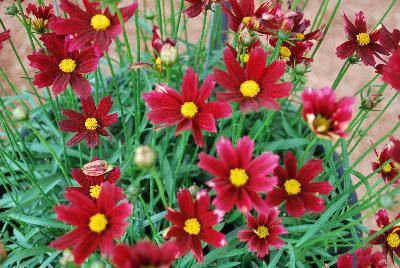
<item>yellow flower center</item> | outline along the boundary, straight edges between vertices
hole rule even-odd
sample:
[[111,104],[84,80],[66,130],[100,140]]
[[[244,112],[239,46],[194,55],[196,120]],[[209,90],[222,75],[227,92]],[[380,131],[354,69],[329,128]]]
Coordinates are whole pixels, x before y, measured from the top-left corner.
[[305,35],[302,33],[298,33],[294,36],[298,39],[303,40],[305,39]]
[[43,18],[36,18],[38,19],[33,19],[32,22],[32,28],[35,30],[39,30],[43,29],[47,26],[48,22],[47,18],[45,21]]
[[98,15],[94,15],[91,19],[91,21],[90,23],[93,28],[94,29],[98,31],[107,29],[110,25],[111,24],[110,20],[106,16],[101,14],[96,14]]
[[239,187],[240,187],[246,184],[249,179],[249,178],[245,170],[244,169],[236,168],[230,170],[230,181],[234,186]]
[[399,246],[400,244],[400,239],[397,233],[391,233],[387,238],[387,242],[391,248],[395,248]]
[[284,184],[284,187],[286,191],[289,195],[295,195],[299,193],[300,193],[301,189],[301,185],[298,180],[294,179],[289,179],[291,180],[287,180]]
[[369,34],[365,33],[360,33],[356,36],[358,44],[362,46],[368,45],[370,42],[370,38]]
[[185,102],[181,107],[181,113],[184,117],[188,118],[192,118],[197,114],[198,110],[198,108],[195,103],[191,102]]
[[93,131],[97,129],[99,126],[97,121],[95,117],[94,119],[93,117],[91,118],[87,118],[85,122],[85,127],[89,130]]
[[185,221],[184,226],[183,228],[186,233],[193,235],[197,235],[199,234],[201,229],[201,225],[197,219],[195,218],[190,218]]
[[89,223],[89,227],[91,231],[95,232],[100,233],[105,230],[108,223],[108,221],[104,214],[97,213],[91,217],[90,218]]
[[245,24],[247,24],[251,19],[251,17],[247,16],[248,17],[244,17],[242,20],[242,23]]
[[101,186],[99,185],[93,185],[95,186],[90,186],[89,193],[92,198],[97,199],[98,199],[100,194],[101,188]]
[[69,73],[74,72],[75,68],[76,68],[76,64],[75,60],[67,58],[68,59],[64,59],[59,63],[59,67],[62,72]]
[[260,91],[260,87],[258,83],[252,80],[247,80],[240,85],[240,91],[244,97],[253,97],[257,95]]
[[390,163],[389,163],[385,165],[382,170],[384,171],[382,172],[388,173],[392,171],[392,167]]
[[246,54],[243,54],[240,56],[241,62],[246,63],[248,62],[249,58],[249,54],[245,53]]
[[291,52],[289,48],[285,46],[281,46],[279,50],[279,53],[281,57],[282,58],[286,60],[289,60],[292,53]]
[[269,235],[269,233],[268,228],[262,225],[261,225],[257,227],[258,228],[254,230],[254,233],[260,238],[264,238]]
[[327,133],[330,128],[330,120],[326,118],[321,116],[317,116],[317,117],[314,122],[316,130],[321,133]]

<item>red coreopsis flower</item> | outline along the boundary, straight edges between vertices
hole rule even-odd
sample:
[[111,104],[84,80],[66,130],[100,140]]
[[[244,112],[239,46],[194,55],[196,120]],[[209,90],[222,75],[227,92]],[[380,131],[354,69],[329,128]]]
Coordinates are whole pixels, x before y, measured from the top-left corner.
[[[78,191],[94,199],[98,199],[100,195],[101,189],[100,185],[105,182],[108,182],[114,185],[118,180],[120,178],[121,172],[119,167],[114,167],[108,174],[104,174],[96,176],[90,176],[85,174],[83,170],[79,168],[75,168],[71,170],[71,176],[79,183],[80,187],[67,187],[67,191]],[[98,158],[94,158],[91,162],[94,162]]]
[[165,234],[165,238],[168,239],[175,236],[178,249],[179,256],[185,256],[190,249],[198,262],[202,262],[204,258],[201,243],[202,240],[215,247],[221,247],[226,245],[225,235],[213,229],[212,227],[222,221],[224,215],[223,211],[217,210],[209,211],[210,199],[211,199],[206,190],[202,190],[197,193],[195,202],[192,200],[192,196],[189,190],[185,189],[181,189],[177,194],[178,203],[180,211],[169,208],[165,217],[169,221],[174,225],[167,230]]
[[112,260],[113,264],[118,268],[140,268],[147,267],[164,268],[168,268],[174,261],[176,257],[178,249],[177,245],[174,241],[170,241],[160,246],[158,246],[147,240],[143,240],[130,247],[128,245],[122,244],[116,246],[114,252]]
[[99,51],[93,46],[87,47],[79,51],[67,52],[70,44],[70,38],[56,36],[55,34],[45,33],[40,38],[43,42],[48,52],[47,55],[41,51],[36,51],[31,55],[27,56],[30,62],[30,66],[39,70],[40,72],[36,74],[33,83],[39,87],[43,87],[52,86],[53,93],[57,95],[65,90],[69,84],[70,84],[75,93],[80,97],[89,97],[91,90],[90,82],[82,75],[84,74],[95,71],[97,68],[100,56]]
[[226,3],[222,2],[222,8],[223,12],[227,15],[229,27],[232,31],[236,32],[240,32],[243,28],[247,28],[250,30],[256,31],[260,33],[268,33],[268,28],[263,27],[261,19],[264,13],[268,13],[270,6],[270,1],[261,4],[257,10],[255,10],[254,0],[241,0],[240,3],[236,0],[227,0],[232,10],[229,9],[226,5]]
[[274,171],[274,175],[278,177],[278,185],[267,195],[266,202],[268,206],[276,206],[286,201],[286,210],[289,216],[295,217],[299,217],[303,216],[306,210],[312,213],[319,213],[325,211],[325,201],[322,199],[316,196],[317,194],[324,195],[329,195],[333,188],[328,181],[316,182],[311,182],[314,178],[320,174],[323,169],[322,160],[311,159],[300,168],[297,167],[297,159],[290,150],[285,154],[285,159],[284,161],[285,167],[278,166]]
[[218,3],[222,1],[220,0],[184,0],[189,3],[189,6],[182,12],[185,14],[190,18],[192,18],[196,17],[201,13],[207,9],[210,9],[213,2],[214,3]]
[[242,67],[229,48],[226,48],[223,55],[227,71],[218,69],[214,69],[215,80],[220,86],[229,92],[217,92],[217,100],[222,101],[227,101],[240,102],[240,111],[245,112],[252,110],[257,112],[261,106],[267,109],[279,109],[280,105],[275,99],[281,98],[289,96],[293,85],[289,82],[277,83],[284,73],[286,65],[284,61],[275,61],[266,67],[265,65],[268,54],[260,47],[253,49],[250,53],[249,59],[246,66]]
[[[313,60],[304,56],[306,52],[307,52],[312,49],[313,43],[309,41],[301,41],[291,40],[290,42],[284,41],[281,45],[279,49],[279,57],[283,60],[285,60],[287,65],[293,67],[298,64],[304,62],[304,64],[309,65]],[[270,45],[274,47],[276,46],[277,40],[276,38],[269,40]]]
[[400,166],[400,140],[396,139],[393,137],[391,137],[390,140],[392,141],[393,145],[393,147],[390,154],[392,159],[395,161],[395,164],[398,169]]
[[3,43],[10,38],[10,31],[9,29],[1,33],[0,34],[0,51],[3,47]]
[[377,43],[379,39],[379,30],[376,30],[370,33],[367,33],[366,21],[362,10],[355,15],[355,24],[351,23],[345,13],[344,16],[345,30],[348,41],[345,42],[336,48],[336,54],[340,59],[345,59],[352,56],[356,51],[362,62],[366,65],[375,66],[376,62],[374,56],[381,58],[379,54],[388,55],[388,53],[384,47]]
[[311,88],[305,90],[302,95],[303,109],[302,114],[304,119],[309,125],[312,131],[318,136],[322,138],[332,138],[343,137],[346,135],[345,130],[352,117],[352,105],[355,101],[355,98],[351,96],[345,97],[336,102],[335,92],[330,87],[325,87],[318,91],[310,89]]
[[[256,41],[247,47],[243,48],[240,48],[240,53],[241,51],[239,58],[239,62],[243,62],[246,65],[249,60],[249,56],[251,51],[256,48],[260,46],[261,42],[258,38]],[[228,43],[226,41],[226,45],[227,47],[231,52],[234,56],[236,59],[238,55],[238,51]]]
[[268,208],[265,203],[261,198],[258,192],[266,193],[272,190],[277,183],[277,178],[273,176],[268,176],[278,164],[279,157],[270,152],[266,152],[252,160],[254,145],[255,142],[246,136],[238,140],[236,150],[229,139],[223,137],[216,143],[218,159],[204,153],[200,153],[198,166],[202,169],[216,177],[206,183],[207,185],[214,189],[216,193],[213,203],[217,208],[227,212],[231,210],[235,204],[243,212],[248,212],[253,208],[260,212],[264,211]]
[[392,52],[399,48],[400,48],[400,30],[396,29],[394,29],[392,33],[383,25],[381,25],[381,27],[379,31],[379,41],[380,43],[387,51]]
[[152,46],[155,51],[154,56],[154,60],[156,69],[160,71],[162,70],[161,52],[162,49],[164,45],[168,44],[175,48],[176,44],[176,41],[171,38],[167,38],[166,40],[162,40],[158,33],[158,27],[155,25],[153,25],[152,34]]
[[118,113],[108,114],[112,106],[112,101],[110,96],[103,97],[100,101],[97,108],[96,107],[92,96],[81,99],[83,113],[81,113],[67,109],[63,110],[62,114],[70,119],[60,120],[60,129],[64,132],[78,132],[65,144],[68,146],[73,146],[79,143],[81,140],[86,139],[88,148],[93,148],[99,144],[99,135],[112,137],[110,133],[105,128],[117,122]]
[[[373,247],[367,248],[360,248],[355,251],[356,264],[355,268],[386,268],[387,266],[384,256],[382,252],[376,252],[372,253]],[[337,268],[349,268],[353,267],[353,256],[348,253],[338,256]]]
[[270,245],[277,249],[281,248],[285,242],[278,237],[278,236],[289,233],[281,224],[282,220],[277,218],[280,212],[277,208],[268,208],[266,211],[260,212],[257,218],[253,217],[249,212],[247,215],[247,223],[248,229],[239,231],[238,236],[239,240],[243,242],[248,242],[248,249],[251,251],[256,253],[259,258],[263,258],[265,256],[269,254],[269,247]]
[[53,6],[51,4],[47,6],[43,5],[37,5],[30,3],[29,3],[26,9],[27,14],[31,21],[32,27],[36,32],[41,34],[42,33],[46,32],[48,28],[48,23],[51,18],[54,17],[54,13]]
[[74,230],[51,242],[50,247],[60,250],[71,248],[74,256],[74,262],[79,265],[83,263],[87,257],[95,251],[99,247],[102,254],[111,256],[115,245],[113,240],[121,238],[125,231],[128,225],[126,221],[132,210],[132,205],[127,202],[116,204],[117,196],[123,196],[122,189],[112,184],[106,182],[101,185],[101,190],[99,198],[95,201],[92,199],[77,191],[69,191],[65,193],[65,198],[70,202],[70,206],[60,205],[56,206],[55,210],[58,220],[76,226]]
[[175,134],[177,135],[191,128],[195,142],[198,146],[203,147],[205,143],[201,130],[214,133],[217,132],[216,123],[216,119],[224,118],[231,115],[232,110],[229,104],[222,102],[206,102],[215,85],[212,75],[208,75],[200,89],[198,89],[198,76],[193,69],[188,69],[185,74],[182,83],[182,95],[167,86],[163,84],[156,85],[156,90],[144,93],[143,97],[148,107],[153,109],[147,113],[147,118],[155,124],[163,124],[162,127],[177,125]]
[[389,84],[390,86],[398,91],[400,91],[400,48],[397,49],[397,50],[393,52],[393,53],[389,59],[387,65],[383,66],[383,71],[382,80]]
[[[117,14],[112,15],[108,7],[104,10],[101,10],[100,3],[87,0],[82,0],[86,10],[83,10],[78,6],[67,0],[60,0],[60,8],[68,14],[70,18],[66,19],[58,17],[52,19],[49,24],[49,28],[59,35],[73,35],[74,37],[69,48],[70,51],[80,49],[92,43],[98,47],[103,51],[107,51],[112,39],[114,39],[123,31],[119,21]],[[128,20],[132,17],[138,6],[138,2],[134,2],[130,5],[120,9],[124,21]]]
[[[391,181],[396,178],[397,175],[398,177],[399,172],[398,168],[392,160],[391,155],[393,148],[391,145],[386,145],[379,155],[375,148],[374,150],[377,158],[377,162],[372,162],[372,168],[374,171],[381,167],[383,165],[384,165],[380,172],[380,174],[385,183],[387,183]],[[400,185],[400,180],[396,179],[397,181],[392,185],[395,187],[399,185]],[[385,162],[390,161],[387,163]]]
[[[400,227],[397,225],[390,229],[371,240],[369,243],[373,245],[381,245],[383,249],[383,253],[387,258],[388,254],[393,264],[393,253],[400,258]],[[388,216],[386,209],[381,209],[375,214],[377,226],[382,229],[383,228],[391,223]],[[370,236],[378,231],[370,230]],[[400,212],[395,219],[396,221],[400,216]]]

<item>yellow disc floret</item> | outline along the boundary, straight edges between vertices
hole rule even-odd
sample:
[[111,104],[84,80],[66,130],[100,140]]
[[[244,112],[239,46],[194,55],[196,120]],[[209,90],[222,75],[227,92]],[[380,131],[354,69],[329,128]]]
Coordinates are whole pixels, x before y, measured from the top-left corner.
[[62,72],[69,73],[74,72],[76,67],[76,63],[75,60],[67,58],[68,59],[64,59],[59,63],[59,67]]
[[295,39],[296,38],[300,40],[304,40],[305,39],[305,35],[302,33],[298,33],[295,35]]
[[284,186],[285,189],[289,196],[290,195],[295,195],[299,193],[300,193],[301,189],[301,185],[298,180],[294,179],[290,179],[290,180],[285,181]]
[[327,133],[329,131],[331,122],[330,121],[330,120],[326,118],[321,116],[317,116],[317,117],[314,122],[315,127],[318,132],[323,133]]
[[258,229],[254,229],[254,233],[260,238],[264,238],[268,236],[269,234],[268,228],[262,225],[261,225],[256,228]]
[[195,103],[191,102],[185,102],[181,107],[181,113],[184,117],[188,118],[192,118],[197,114],[198,110],[198,108]]
[[240,91],[244,97],[255,97],[260,91],[260,87],[258,83],[253,80],[247,80],[240,85]]
[[251,17],[247,16],[248,17],[244,17],[242,20],[242,23],[245,24],[247,24],[251,19]]
[[230,181],[234,186],[239,187],[240,187],[246,184],[249,179],[249,178],[245,170],[240,168],[230,169]]
[[97,14],[91,18],[91,22],[90,23],[93,28],[94,29],[98,31],[107,29],[110,25],[111,24],[110,20],[106,16],[101,14]]
[[391,248],[397,248],[400,244],[400,239],[398,234],[396,233],[393,233],[389,234],[387,238],[387,242]]
[[370,38],[369,34],[365,33],[360,33],[356,35],[357,41],[358,44],[362,46],[368,45],[370,42]]
[[197,219],[195,218],[189,218],[191,219],[187,219],[184,223],[184,228],[183,226],[184,231],[188,233],[189,234],[193,235],[197,235],[199,234],[201,229],[201,225]]
[[390,163],[389,163],[385,165],[382,170],[384,171],[382,172],[388,173],[392,171],[392,167]]
[[292,54],[290,49],[289,48],[285,46],[281,46],[279,50],[279,53],[281,57],[282,58],[286,60],[289,60],[291,55]]
[[246,54],[242,54],[240,57],[241,62],[246,63],[248,62],[249,58],[249,54],[245,53]]
[[90,117],[92,118],[87,118],[85,122],[85,125],[86,129],[93,131],[97,129],[99,126],[98,122],[97,122],[96,118]]
[[101,188],[101,186],[99,185],[93,185],[95,186],[90,186],[89,193],[92,198],[97,199],[98,199],[100,194]]
[[108,221],[105,215],[100,213],[98,213],[90,217],[89,223],[89,227],[91,231],[98,233],[100,233],[105,230],[108,223]]

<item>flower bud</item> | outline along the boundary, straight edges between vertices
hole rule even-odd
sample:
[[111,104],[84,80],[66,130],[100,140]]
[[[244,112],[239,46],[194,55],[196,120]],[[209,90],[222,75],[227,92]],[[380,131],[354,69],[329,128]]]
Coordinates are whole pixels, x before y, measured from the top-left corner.
[[151,10],[146,10],[144,14],[144,17],[149,20],[153,20],[155,17],[155,15],[153,11]]
[[14,5],[12,5],[8,7],[6,7],[6,9],[5,13],[8,15],[12,16],[16,16],[18,14],[18,10],[17,6],[13,4]]
[[149,168],[155,164],[156,156],[156,154],[152,148],[148,146],[140,146],[136,148],[134,156],[134,162],[138,167],[142,169]]
[[133,184],[131,184],[128,188],[126,194],[128,195],[126,196],[132,197],[136,197],[140,192],[140,188],[137,186]]
[[248,28],[244,28],[242,29],[244,30],[240,31],[240,38],[241,42],[244,46],[248,46],[252,44],[254,40],[249,31]]
[[173,65],[176,61],[178,57],[178,52],[177,48],[169,43],[167,43],[162,46],[160,53],[161,62],[168,66]]
[[108,165],[107,161],[103,160],[95,160],[84,165],[82,169],[82,170],[85,175],[92,176],[99,176],[104,174],[113,169],[113,167],[112,165]]
[[0,240],[0,264],[4,262],[7,257],[7,253],[4,245]]
[[294,67],[294,72],[299,75],[303,75],[306,71],[307,68],[306,67],[304,64],[299,64]]
[[363,97],[361,100],[361,107],[359,108],[366,110],[373,110],[378,104],[382,99],[380,98],[381,96],[381,94],[373,94],[366,97]]
[[96,261],[91,262],[89,266],[89,268],[103,268],[105,267],[103,262],[99,260],[94,260]]
[[393,198],[389,195],[385,194],[380,197],[379,201],[382,207],[390,209],[392,208],[394,203]]
[[193,185],[188,188],[188,189],[192,195],[192,196],[196,196],[197,193],[200,189],[201,188],[196,185]]
[[29,112],[25,107],[21,106],[19,106],[13,110],[13,114],[14,120],[19,121],[25,121],[29,119]]
[[74,262],[74,256],[72,254],[71,250],[67,249],[66,248],[63,252],[63,256],[61,257],[59,261],[61,265],[65,266]]

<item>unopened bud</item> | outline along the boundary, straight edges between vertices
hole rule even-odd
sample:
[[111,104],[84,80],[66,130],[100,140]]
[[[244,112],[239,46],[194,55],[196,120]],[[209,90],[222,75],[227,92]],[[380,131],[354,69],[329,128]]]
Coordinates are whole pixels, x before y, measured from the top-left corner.
[[74,262],[74,256],[72,254],[71,250],[67,249],[66,248],[63,252],[63,256],[61,257],[60,261],[59,261],[61,265],[65,266]]
[[7,253],[4,245],[1,241],[0,244],[0,264],[4,262],[7,257]]
[[241,42],[244,46],[248,46],[252,44],[254,40],[249,31],[248,28],[243,28],[243,29],[240,33],[240,38]]
[[173,65],[176,61],[178,57],[178,51],[176,47],[168,43],[167,43],[162,46],[160,53],[161,62],[168,66]]
[[146,10],[144,14],[144,17],[149,20],[150,20],[154,19],[155,15],[153,11],[151,10]]
[[12,16],[16,16],[18,14],[18,10],[17,6],[15,6],[14,4],[6,8],[5,14],[6,13],[8,15]]
[[361,107],[359,108],[366,110],[371,110],[375,108],[381,100],[381,94],[373,94],[366,97],[363,97],[361,100]]
[[105,267],[103,262],[99,260],[94,260],[96,261],[91,262],[89,266],[89,268],[103,268]]
[[14,120],[19,121],[25,121],[29,119],[29,112],[25,107],[21,106],[19,106],[13,110],[13,114]]
[[193,196],[195,196],[200,189],[197,185],[193,185],[188,188],[188,189]]
[[103,160],[95,160],[84,165],[82,169],[82,170],[85,175],[92,176],[99,176],[104,174],[108,172],[113,169],[113,166],[112,165],[108,165],[107,161]]
[[128,188],[126,194],[131,197],[136,197],[140,192],[140,188],[137,186],[133,184],[131,184]]
[[393,208],[393,206],[394,202],[392,197],[386,194],[380,197],[379,201],[382,207],[389,209]]
[[299,75],[303,75],[306,71],[307,68],[306,68],[305,64],[299,64],[295,66],[294,69],[295,73]]
[[138,146],[140,147],[136,148],[134,158],[134,163],[140,168],[149,168],[155,164],[156,156],[156,154],[152,148],[148,146]]

